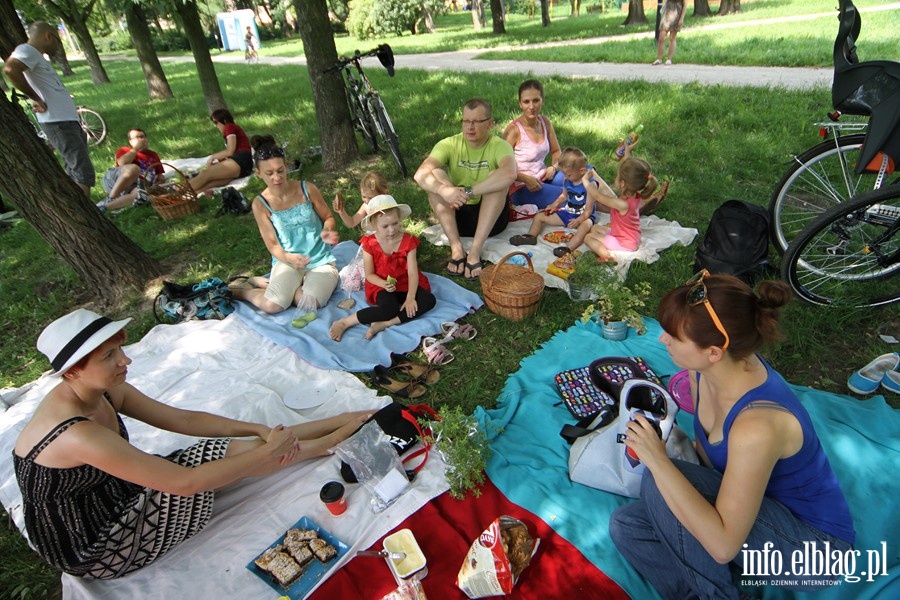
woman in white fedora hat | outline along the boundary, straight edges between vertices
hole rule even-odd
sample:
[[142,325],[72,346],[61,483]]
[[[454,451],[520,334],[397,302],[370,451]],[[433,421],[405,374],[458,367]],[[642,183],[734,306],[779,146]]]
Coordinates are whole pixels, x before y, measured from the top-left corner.
[[[130,360],[123,351],[124,329],[131,319],[115,321],[80,308],[48,325],[38,338],[37,348],[47,356],[60,383],[46,395],[17,439],[13,455],[15,472],[22,493],[25,522],[31,544],[51,566],[77,576],[106,579],[119,577],[149,564],[202,529],[211,517],[214,491],[247,477],[267,474],[308,458],[322,455],[364,423],[368,414],[352,413],[291,427],[245,422],[203,412],[178,409],[153,400],[125,381]],[[209,438],[164,457],[148,454],[131,445],[121,414],[162,429],[186,435]]]
[[417,249],[420,241],[417,237],[403,231],[401,223],[412,212],[407,204],[398,204],[392,196],[385,194],[372,198],[366,206],[367,216],[362,223],[364,229],[376,232],[363,236],[360,240],[364,260],[366,300],[370,306],[332,323],[329,334],[336,341],[340,341],[346,329],[358,324],[369,325],[364,339],[369,339],[388,327],[406,322],[427,312],[435,306],[436,301],[427,278],[417,267]]

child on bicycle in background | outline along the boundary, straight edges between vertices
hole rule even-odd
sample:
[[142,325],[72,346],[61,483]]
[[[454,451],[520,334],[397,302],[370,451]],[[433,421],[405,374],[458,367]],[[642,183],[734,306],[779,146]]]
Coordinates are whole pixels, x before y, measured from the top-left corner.
[[367,206],[370,200],[379,195],[384,195],[389,193],[387,180],[384,176],[376,172],[369,172],[365,174],[360,182],[360,192],[362,199],[362,204],[356,213],[351,216],[345,209],[344,198],[340,190],[336,194],[332,204],[332,208],[340,217],[345,226],[349,228],[354,228],[360,224],[367,216]]
[[437,304],[427,277],[419,269],[417,261],[417,251],[420,241],[416,236],[403,231],[401,223],[412,211],[407,204],[398,204],[391,195],[378,195],[367,204],[367,215],[362,227],[375,232],[363,236],[360,241],[363,252],[365,276],[365,297],[370,306],[332,323],[329,332],[333,340],[340,341],[346,329],[358,324],[369,325],[364,339],[372,339],[376,334],[389,327],[401,324],[418,317],[432,309]]
[[[593,167],[588,164],[586,155],[579,148],[567,147],[560,154],[558,160],[558,169],[564,176],[563,189],[559,197],[542,211],[535,215],[528,233],[511,237],[509,242],[513,245],[533,245],[537,243],[537,236],[541,231],[544,224],[561,225],[569,229],[574,229],[575,233],[569,243],[572,248],[577,248],[594,225],[593,209],[602,198],[601,190],[613,196],[609,187],[597,174]],[[553,250],[555,255],[559,257],[571,251],[566,245]]]
[[[650,165],[646,161],[630,156],[633,145],[626,148],[626,153],[619,166],[614,185],[619,191],[620,195],[601,193],[599,202],[610,209],[610,225],[594,225],[583,241],[597,256],[600,261],[616,262],[610,251],[634,251],[638,249],[641,240],[640,209],[645,200],[649,199],[658,186],[658,181],[652,174]],[[578,248],[570,243],[567,251]]]

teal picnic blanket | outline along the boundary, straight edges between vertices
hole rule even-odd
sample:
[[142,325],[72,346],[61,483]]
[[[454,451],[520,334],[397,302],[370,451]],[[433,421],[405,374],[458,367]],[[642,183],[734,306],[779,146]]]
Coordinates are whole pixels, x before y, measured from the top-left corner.
[[[535,513],[622,587],[633,598],[659,598],[656,593],[619,554],[609,536],[608,521],[612,510],[631,500],[571,482],[568,476],[569,445],[558,435],[562,425],[576,421],[562,403],[553,378],[560,371],[582,367],[602,356],[642,356],[663,380],[679,370],[658,338],[662,330],[657,322],[647,318],[648,333],[638,337],[632,329],[624,342],[612,342],[602,339],[597,324],[576,322],[573,327],[557,333],[536,352],[521,362],[521,368],[508,379],[494,410],[477,409],[476,416],[491,440],[492,455],[486,472],[493,482],[512,501]],[[889,575],[863,576],[859,582],[847,582],[812,594],[790,592],[774,587],[747,591],[763,598],[809,598],[824,599],[900,598],[900,487],[896,482],[900,467],[900,412],[889,407],[880,395],[864,401],[799,386],[792,386],[809,412],[817,432],[849,502],[857,532],[856,549],[860,551],[855,572],[867,571],[868,551],[887,561],[877,572]],[[692,431],[691,415],[682,412],[677,420],[688,431]]]

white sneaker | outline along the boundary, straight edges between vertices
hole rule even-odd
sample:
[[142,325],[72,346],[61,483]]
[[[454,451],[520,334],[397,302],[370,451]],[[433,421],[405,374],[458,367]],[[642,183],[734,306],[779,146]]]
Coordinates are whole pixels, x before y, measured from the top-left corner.
[[651,63],[651,66],[657,66],[662,64],[662,62],[660,59],[656,59],[655,61]]
[[106,199],[100,201],[96,203],[96,206],[101,213],[105,213],[108,209],[107,205],[108,205],[111,200],[110,198],[104,198]]
[[668,59],[665,61],[665,65],[668,66],[672,65],[672,61]]

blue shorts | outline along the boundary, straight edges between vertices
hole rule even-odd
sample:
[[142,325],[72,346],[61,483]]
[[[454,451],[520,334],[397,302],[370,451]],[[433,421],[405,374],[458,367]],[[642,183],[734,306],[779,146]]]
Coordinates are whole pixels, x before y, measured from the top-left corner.
[[[584,207],[582,205],[581,210],[576,212],[567,206],[563,206],[555,213],[561,220],[564,226],[568,228],[569,223],[579,217],[580,217],[583,212]],[[593,226],[595,219],[593,213],[588,218]]]

